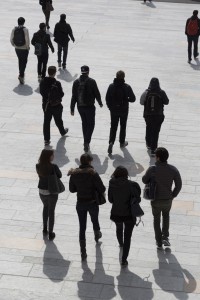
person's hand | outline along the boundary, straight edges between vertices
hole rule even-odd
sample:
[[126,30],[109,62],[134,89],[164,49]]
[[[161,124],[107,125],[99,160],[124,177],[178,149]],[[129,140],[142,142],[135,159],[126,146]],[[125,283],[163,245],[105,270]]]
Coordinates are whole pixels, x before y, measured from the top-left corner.
[[103,105],[103,104],[101,104],[100,106],[102,109]]
[[56,50],[52,49],[52,53],[56,52],[54,51]]
[[74,112],[71,112],[71,116],[74,116]]

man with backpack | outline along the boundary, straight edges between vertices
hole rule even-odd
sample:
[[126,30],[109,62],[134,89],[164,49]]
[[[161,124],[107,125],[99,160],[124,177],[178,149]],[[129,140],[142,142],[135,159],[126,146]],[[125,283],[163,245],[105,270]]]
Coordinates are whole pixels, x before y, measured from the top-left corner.
[[164,105],[168,105],[169,101],[169,100],[164,90],[161,89],[160,86],[159,80],[156,78],[152,78],[149,85],[148,89],[143,93],[140,100],[140,104],[145,106],[144,107],[144,111],[143,116],[145,120],[146,124],[146,136],[145,138],[146,142],[146,146],[148,150],[151,150],[151,156],[154,157],[155,155],[155,151],[158,145],[158,141],[160,129],[165,117],[163,111],[164,113]]
[[126,74],[121,70],[116,73],[116,77],[113,82],[113,83],[109,85],[106,95],[106,103],[110,111],[111,120],[111,124],[109,142],[108,153],[112,155],[112,149],[116,138],[116,134],[118,126],[120,120],[120,132],[119,139],[120,147],[123,148],[127,146],[129,142],[125,141],[126,135],[126,127],[129,109],[129,102],[135,102],[136,98],[130,85],[126,84],[124,79]]
[[24,78],[25,74],[24,73],[26,68],[29,51],[30,47],[29,34],[28,30],[25,26],[24,28],[25,19],[23,17],[19,17],[21,18],[18,18],[18,26],[17,26],[12,30],[10,39],[12,46],[14,46],[18,58],[19,68],[19,74],[18,78],[20,83],[23,84],[24,84]]
[[64,128],[63,123],[62,117],[63,107],[61,103],[64,95],[64,93],[62,89],[61,83],[55,79],[56,71],[56,67],[51,65],[48,69],[48,73],[49,77],[46,77],[41,81],[40,86],[40,93],[42,96],[42,106],[44,113],[44,121],[43,126],[44,142],[45,146],[49,145],[50,143],[50,125],[52,117],[54,117],[54,119],[55,123],[58,128],[61,135],[62,136],[63,136],[68,132],[68,128]]
[[48,50],[49,46],[51,49],[52,53],[54,53],[54,48],[51,41],[50,36],[50,35],[46,33],[46,27],[45,23],[40,23],[39,28],[41,29],[35,33],[34,33],[31,43],[35,48],[35,55],[37,55],[38,63],[37,69],[38,75],[38,81],[40,82],[46,75],[46,71],[48,60],[49,55]]
[[90,144],[92,135],[95,125],[95,98],[100,106],[100,107],[104,107],[101,100],[101,96],[95,80],[89,77],[89,67],[85,65],[81,67],[81,76],[74,81],[72,89],[71,108],[71,115],[74,116],[74,109],[77,102],[77,107],[82,120],[82,128],[84,140],[84,152],[88,152],[90,148]]
[[198,41],[200,33],[200,20],[198,17],[198,10],[194,10],[193,13],[192,18],[191,16],[188,20],[187,18],[185,29],[185,34],[187,35],[188,47],[188,63],[190,63],[192,59],[192,42],[193,44],[193,55],[195,60],[198,56],[199,55],[198,50]]

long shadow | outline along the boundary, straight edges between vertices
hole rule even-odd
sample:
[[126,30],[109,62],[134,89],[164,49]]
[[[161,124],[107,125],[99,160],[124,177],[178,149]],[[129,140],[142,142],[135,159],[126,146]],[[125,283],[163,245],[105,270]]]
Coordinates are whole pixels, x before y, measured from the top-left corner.
[[33,90],[32,87],[26,84],[18,84],[20,85],[16,86],[13,90],[16,94],[24,96],[29,96],[33,94]]
[[[180,264],[174,254],[171,253],[171,249],[166,247],[165,251],[162,251],[158,250],[157,253],[159,261],[159,268],[152,271],[155,279],[156,284],[163,290],[169,293],[173,293],[176,298],[181,300],[185,300],[189,299],[188,293],[191,293],[195,291],[197,284],[196,280],[188,270],[182,268]],[[163,273],[163,272],[167,274],[164,278]]]
[[[54,282],[63,281],[67,274],[69,269],[70,263],[70,261],[65,260],[62,255],[57,248],[57,247],[54,242],[47,240],[45,240],[46,247],[44,252],[43,261],[43,272],[50,280]],[[49,253],[53,253],[54,258],[49,257]]]
[[57,78],[61,80],[63,80],[67,82],[71,82],[75,80],[78,76],[78,74],[75,74],[73,77],[71,74],[68,70],[64,70],[60,68],[59,67],[58,72],[59,72],[61,73],[57,75]]
[[152,2],[147,2],[146,5],[147,6],[151,8],[156,8],[155,4]]
[[195,70],[199,71],[200,69],[200,62],[198,58],[195,59],[196,63],[197,64],[190,63],[190,66]]
[[68,162],[69,164],[69,160],[67,156],[66,157],[66,152],[67,152],[65,147],[65,143],[67,136],[63,136],[65,137],[62,137],[58,140],[54,154],[55,156],[55,161],[58,166],[61,167],[67,164]]

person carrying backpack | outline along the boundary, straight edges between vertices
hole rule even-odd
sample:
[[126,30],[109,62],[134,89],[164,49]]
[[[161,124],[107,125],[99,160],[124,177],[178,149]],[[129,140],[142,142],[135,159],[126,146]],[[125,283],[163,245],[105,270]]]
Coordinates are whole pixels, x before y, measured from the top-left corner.
[[89,77],[89,67],[85,65],[81,67],[81,71],[82,75],[74,81],[72,88],[71,109],[71,115],[74,116],[74,109],[77,102],[77,107],[82,120],[82,128],[84,140],[84,152],[88,152],[90,148],[90,144],[92,135],[95,125],[95,98],[100,106],[100,107],[104,107],[101,100],[101,96],[95,80]]
[[49,56],[48,49],[50,47],[53,54],[54,52],[54,48],[51,41],[50,36],[50,35],[46,33],[46,27],[45,23],[40,23],[39,28],[41,29],[35,33],[34,33],[31,43],[35,48],[35,55],[37,55],[38,63],[37,69],[38,75],[38,81],[40,82],[46,75],[46,70]]
[[198,41],[200,33],[200,20],[198,17],[198,10],[194,10],[193,13],[192,17],[188,18],[186,22],[185,31],[186,36],[187,34],[188,48],[188,63],[190,63],[192,59],[192,42],[193,44],[193,55],[195,60],[198,56],[199,55],[198,50]]
[[63,136],[68,133],[68,128],[64,128],[62,117],[63,107],[61,103],[64,95],[64,93],[62,89],[61,83],[55,79],[56,71],[56,67],[54,66],[49,66],[48,71],[49,77],[46,77],[41,81],[40,86],[40,93],[42,96],[42,106],[44,113],[44,121],[43,126],[44,142],[45,146],[49,145],[50,143],[50,125],[52,117],[54,117],[54,119],[55,123],[58,128],[61,135],[62,136]]
[[164,105],[168,105],[169,101],[169,100],[165,92],[165,91],[160,88],[160,84],[158,78],[152,78],[149,85],[148,89],[141,95],[140,102],[141,105],[144,105],[144,111],[143,116],[145,120],[146,124],[146,136],[145,138],[146,142],[146,146],[148,150],[151,150],[151,156],[155,157],[155,151],[157,147],[160,129],[165,117],[163,112],[164,110]]
[[106,95],[106,103],[110,111],[111,120],[111,124],[109,142],[108,153],[112,155],[112,149],[116,138],[116,134],[118,126],[120,120],[120,132],[119,139],[120,147],[123,148],[127,146],[129,142],[125,141],[126,135],[126,127],[129,109],[129,102],[135,102],[136,98],[130,85],[126,84],[124,79],[126,74],[121,70],[116,73],[116,77],[113,82],[113,83],[109,85]]
[[24,85],[24,81],[25,71],[27,63],[30,46],[29,33],[27,28],[25,27],[24,26],[25,20],[23,17],[19,17],[21,18],[18,18],[18,26],[17,26],[12,30],[10,40],[11,43],[15,48],[16,53],[18,58],[19,68],[19,74],[18,78],[20,83]]

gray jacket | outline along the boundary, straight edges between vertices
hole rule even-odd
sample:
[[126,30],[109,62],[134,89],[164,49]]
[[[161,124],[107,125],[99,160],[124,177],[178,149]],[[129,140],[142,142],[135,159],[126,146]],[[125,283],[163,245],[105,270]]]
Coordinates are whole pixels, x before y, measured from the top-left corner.
[[[147,184],[153,176],[155,176],[156,184],[156,191],[155,200],[167,200],[172,199],[178,195],[182,187],[182,182],[180,174],[176,167],[175,167],[171,165],[166,162],[156,162],[155,164],[155,168],[151,166],[152,167],[149,167],[145,174],[142,178],[143,183]],[[175,186],[174,185],[173,191],[172,188],[173,182]]]

